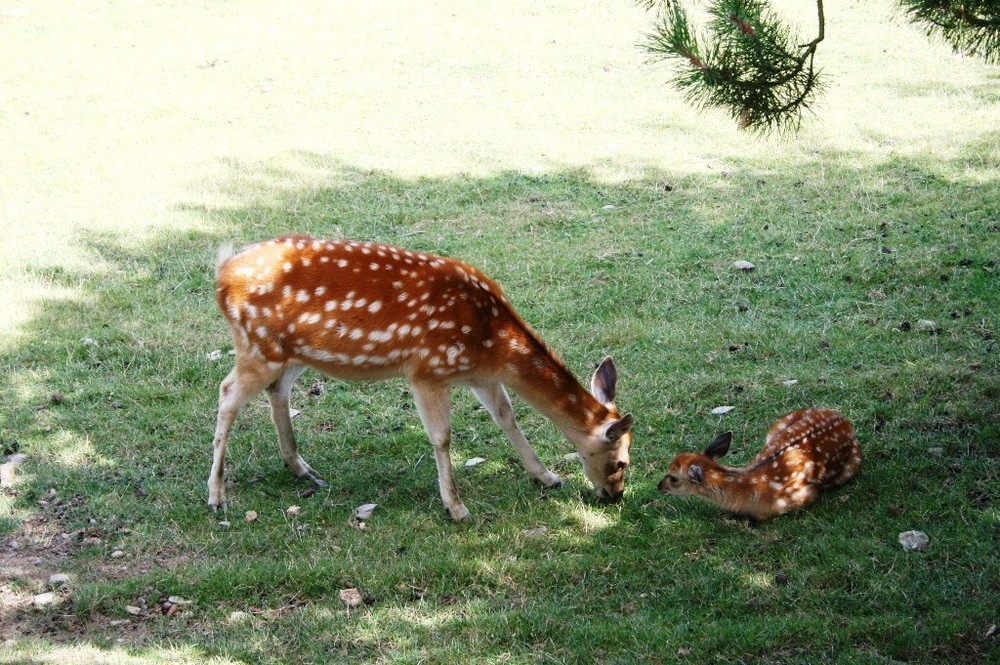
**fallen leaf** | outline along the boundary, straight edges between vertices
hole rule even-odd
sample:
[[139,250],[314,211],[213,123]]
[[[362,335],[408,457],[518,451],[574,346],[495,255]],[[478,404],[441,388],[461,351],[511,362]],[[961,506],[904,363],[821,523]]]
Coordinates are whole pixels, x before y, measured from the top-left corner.
[[357,520],[366,520],[370,518],[378,504],[372,503],[364,504],[355,509],[352,517]]
[[289,414],[290,418],[295,418],[299,415],[300,415],[301,411],[290,407],[289,410]]
[[182,597],[178,596],[168,596],[168,602],[175,605],[179,605],[181,606],[190,604],[194,601],[187,600]]
[[356,588],[348,588],[340,591],[339,595],[341,600],[349,609],[353,609],[361,605],[363,601],[361,594]]
[[899,533],[899,542],[904,551],[921,551],[926,549],[930,541],[928,535],[920,531],[913,530]]
[[467,460],[464,465],[466,467],[470,467],[475,466],[484,462],[487,461],[485,458],[479,457],[474,457]]
[[734,410],[736,408],[733,406],[719,406],[712,409],[710,413],[714,415],[723,415],[728,413]]

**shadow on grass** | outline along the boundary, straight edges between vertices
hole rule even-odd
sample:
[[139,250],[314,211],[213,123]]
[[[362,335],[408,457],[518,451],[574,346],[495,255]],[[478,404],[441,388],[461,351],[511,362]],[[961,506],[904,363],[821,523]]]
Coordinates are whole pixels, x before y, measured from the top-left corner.
[[[677,653],[729,659],[799,658],[979,661],[998,655],[996,641],[982,636],[996,618],[998,513],[998,365],[994,335],[1000,324],[1000,216],[994,135],[953,162],[921,162],[895,156],[875,164],[827,154],[807,163],[733,164],[719,175],[653,174],[639,182],[599,183],[582,171],[408,180],[351,169],[323,155],[298,154],[277,165],[233,163],[234,180],[212,189],[219,202],[185,208],[203,218],[209,231],[162,232],[139,250],[111,235],[80,238],[110,268],[102,274],[49,270],[26,275],[74,291],[72,300],[48,301],[24,328],[24,341],[1,359],[6,405],[0,438],[29,456],[2,530],[15,539],[27,520],[50,525],[50,534],[11,556],[15,595],[38,591],[45,575],[67,566],[80,580],[63,612],[0,609],[0,625],[27,630],[38,645],[78,636],[105,648],[123,633],[139,644],[173,643],[251,661],[306,662],[327,657],[450,661],[553,658],[651,662]],[[585,500],[579,463],[559,461],[570,448],[542,418],[518,406],[523,427],[541,455],[571,481],[562,490],[541,492],[528,481],[501,434],[468,396],[456,394],[454,461],[482,455],[489,463],[459,471],[460,490],[477,519],[468,527],[448,523],[440,505],[429,447],[402,383],[344,386],[310,373],[293,396],[305,456],[332,484],[314,495],[281,468],[266,408],[260,400],[241,412],[228,459],[229,527],[203,508],[217,385],[230,368],[228,335],[213,303],[212,262],[220,241],[248,242],[289,232],[371,239],[462,257],[498,279],[520,311],[582,378],[606,352],[615,355],[621,371],[620,403],[639,417],[631,487],[625,504],[610,507]],[[866,467],[858,481],[828,496],[813,510],[758,526],[724,517],[708,506],[659,498],[654,486],[674,453],[702,447],[719,428],[737,431],[736,463],[754,455],[771,420],[805,404],[839,407],[854,420],[866,451]],[[901,557],[895,535],[909,527],[930,530],[935,546],[922,556]],[[380,506],[364,532],[344,523],[355,506],[372,501]],[[337,594],[348,586],[362,589],[367,605],[347,612]],[[176,615],[164,616],[162,602],[173,594],[195,602]],[[707,414],[720,403],[738,407],[726,420]],[[737,258],[758,264],[751,274],[732,269]],[[158,646],[136,651],[155,659]]]

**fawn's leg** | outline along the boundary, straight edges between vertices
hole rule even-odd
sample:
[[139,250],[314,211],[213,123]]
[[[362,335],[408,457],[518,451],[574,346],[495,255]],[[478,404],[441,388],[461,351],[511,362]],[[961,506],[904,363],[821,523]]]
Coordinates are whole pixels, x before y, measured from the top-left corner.
[[267,387],[268,396],[271,412],[272,420],[276,428],[281,456],[285,464],[296,476],[308,479],[319,487],[324,487],[328,484],[319,477],[313,469],[299,455],[291,421],[289,401],[290,392],[293,385],[307,368],[301,365],[295,365],[287,368],[281,376]]
[[446,385],[412,385],[416,406],[422,422],[434,448],[441,497],[452,518],[457,521],[465,520],[471,515],[458,495],[455,485],[449,450],[451,433],[450,416],[450,387]]
[[472,391],[504,432],[520,458],[526,471],[545,487],[560,486],[563,480],[544,465],[516,422],[512,405],[508,395],[502,384],[496,383],[492,385],[473,387]]

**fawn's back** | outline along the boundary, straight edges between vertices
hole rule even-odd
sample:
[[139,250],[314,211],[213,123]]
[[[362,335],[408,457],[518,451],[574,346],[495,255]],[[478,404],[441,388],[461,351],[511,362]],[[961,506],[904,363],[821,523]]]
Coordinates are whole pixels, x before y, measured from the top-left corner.
[[816,499],[821,489],[845,483],[858,472],[863,457],[851,423],[839,412],[823,409],[804,409],[785,415],[770,428],[763,449],[748,466],[737,468],[723,466],[715,461],[727,453],[732,433],[721,434],[702,454],[685,453],[676,457],[658,488],[663,492],[678,495],[695,495],[731,511],[762,519],[809,505]]

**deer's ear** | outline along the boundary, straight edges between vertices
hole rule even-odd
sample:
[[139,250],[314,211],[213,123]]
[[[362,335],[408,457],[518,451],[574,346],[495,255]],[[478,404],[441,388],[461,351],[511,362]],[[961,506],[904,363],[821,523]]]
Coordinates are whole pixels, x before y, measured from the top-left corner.
[[699,484],[703,482],[704,480],[703,470],[701,466],[697,465],[691,465],[688,469],[688,476],[691,482]]
[[592,377],[591,386],[591,394],[601,403],[607,405],[613,403],[615,398],[617,378],[617,372],[612,358],[609,356],[604,358]]
[[705,449],[704,454],[707,457],[714,460],[722,457],[728,452],[732,438],[732,432],[726,432],[717,436],[709,446]]
[[605,430],[603,437],[605,444],[610,446],[615,444],[623,436],[631,430],[634,424],[634,418],[630,413],[611,423]]

